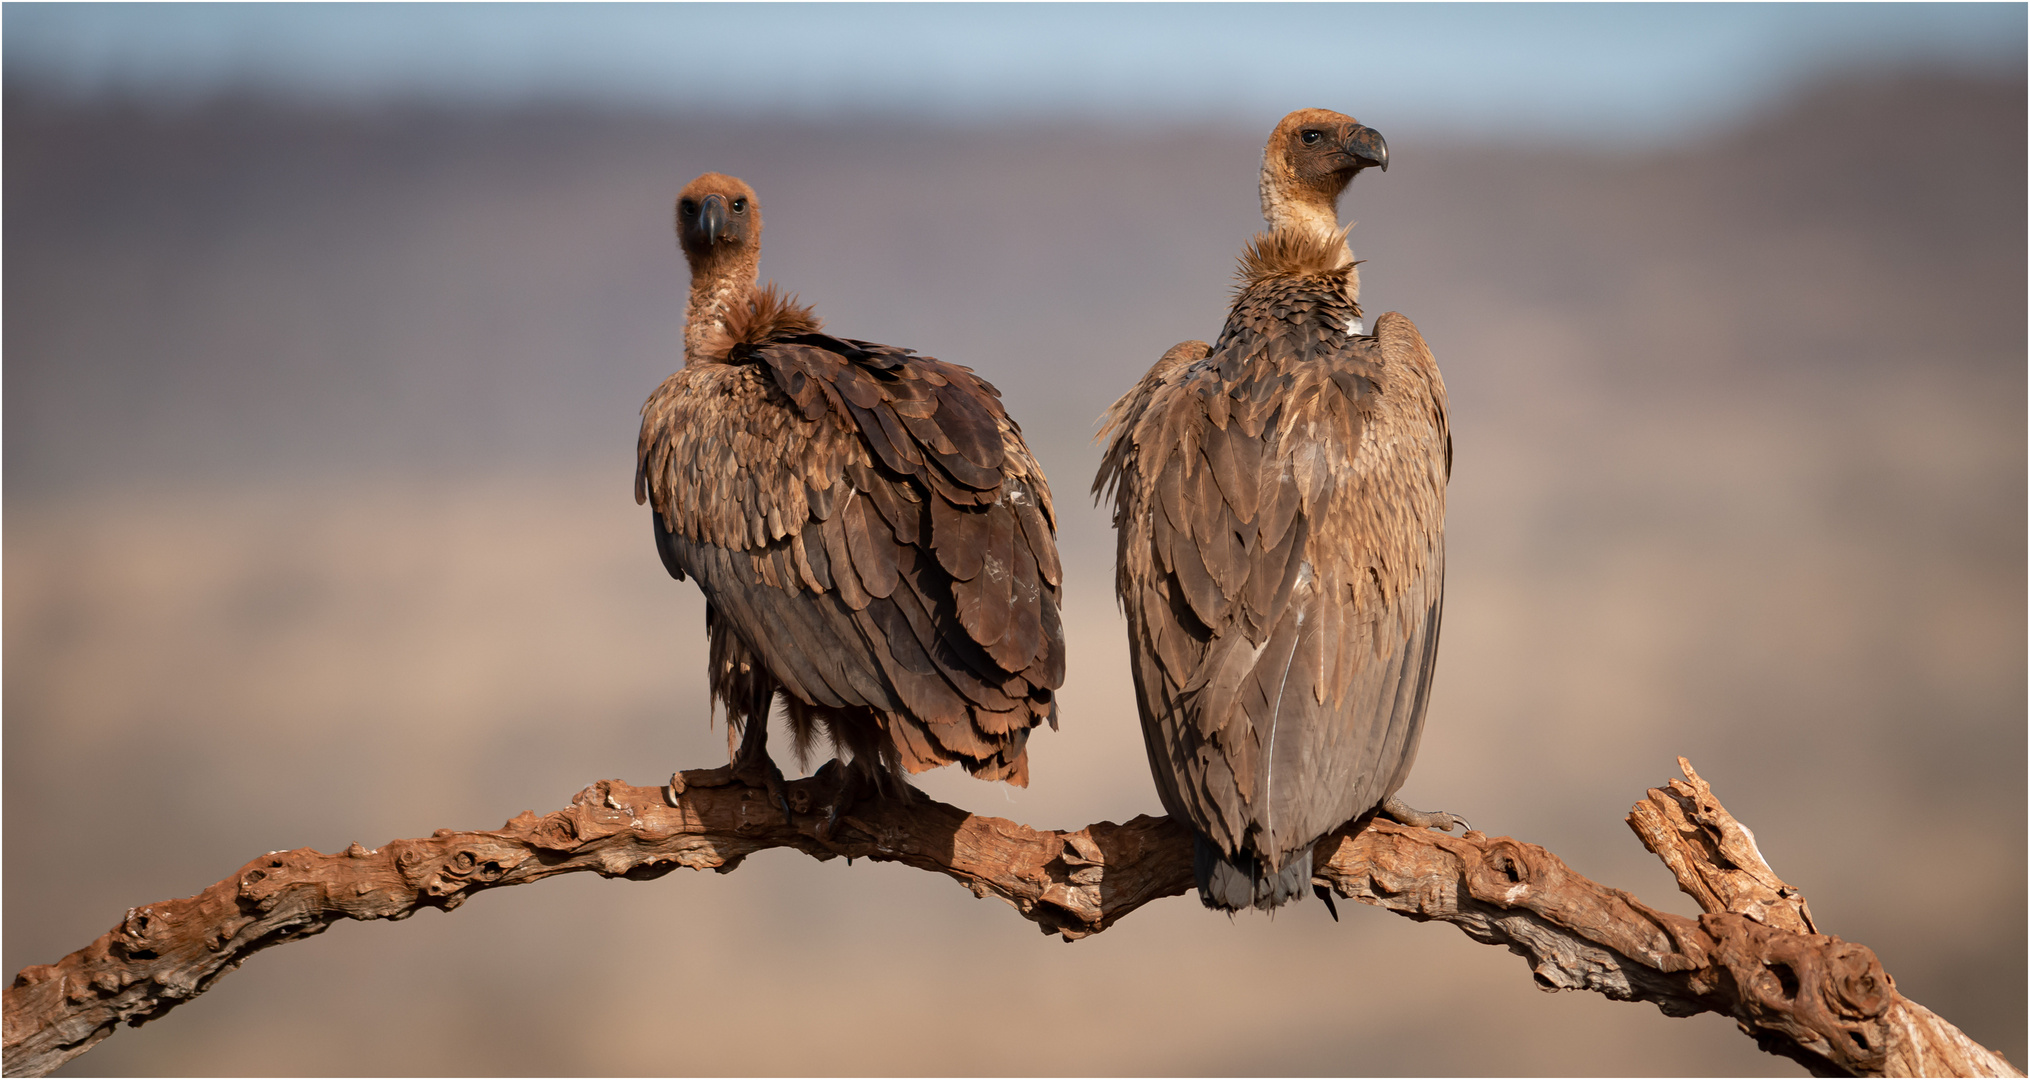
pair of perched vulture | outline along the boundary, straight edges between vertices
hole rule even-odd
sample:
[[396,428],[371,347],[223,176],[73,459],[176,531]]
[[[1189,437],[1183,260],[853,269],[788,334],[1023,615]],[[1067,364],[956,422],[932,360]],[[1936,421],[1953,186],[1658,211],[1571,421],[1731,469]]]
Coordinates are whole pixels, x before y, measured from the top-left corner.
[[[1443,381],[1415,326],[1394,312],[1362,327],[1356,266],[1337,218],[1337,199],[1360,169],[1388,166],[1382,136],[1344,115],[1314,108],[1285,116],[1265,148],[1259,195],[1269,227],[1242,255],[1237,294],[1217,342],[1177,344],[1107,414],[1097,494],[1111,489],[1118,537],[1117,590],[1128,619],[1132,667],[1149,761],[1164,808],[1194,829],[1199,896],[1215,909],[1272,908],[1301,896],[1311,877],[1311,846],[1328,831],[1375,810],[1409,823],[1451,829],[1454,817],[1413,811],[1395,798],[1414,758],[1435,662],[1442,604],[1444,491],[1451,463]],[[778,696],[801,756],[821,730],[845,765],[845,781],[823,829],[858,798],[908,798],[904,775],[957,761],[981,778],[1027,784],[1026,738],[1055,712],[1065,664],[1054,512],[1046,480],[993,387],[963,366],[826,332],[810,309],[757,282],[762,211],[752,188],[734,177],[706,173],[678,194],[675,229],[692,272],[683,366],[643,406],[636,499],[653,504],[656,547],[672,576],[694,579],[706,596],[711,695],[740,741],[727,776],[780,793],[781,776],[764,746],[769,713]]]

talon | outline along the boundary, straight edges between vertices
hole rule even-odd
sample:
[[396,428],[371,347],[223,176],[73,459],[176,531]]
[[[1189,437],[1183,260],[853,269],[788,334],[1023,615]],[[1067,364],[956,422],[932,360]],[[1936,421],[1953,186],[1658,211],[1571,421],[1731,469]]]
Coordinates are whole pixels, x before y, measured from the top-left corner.
[[824,779],[829,775],[838,781],[830,798],[824,821],[817,831],[818,838],[828,843],[832,841],[844,816],[876,787],[860,768],[846,766],[834,758],[818,771],[817,778]]
[[695,770],[687,781],[680,773],[673,778],[672,791],[680,791],[689,787],[708,788],[729,786],[738,780],[734,767],[730,765],[711,769]]
[[1340,921],[1331,889],[1322,884],[1314,883],[1313,888],[1314,893],[1324,904],[1335,923]]
[[1416,828],[1428,828],[1443,831],[1459,828],[1463,831],[1470,830],[1470,826],[1463,817],[1447,812],[1425,812],[1416,810],[1392,795],[1383,801],[1379,809],[1380,813],[1400,823]]

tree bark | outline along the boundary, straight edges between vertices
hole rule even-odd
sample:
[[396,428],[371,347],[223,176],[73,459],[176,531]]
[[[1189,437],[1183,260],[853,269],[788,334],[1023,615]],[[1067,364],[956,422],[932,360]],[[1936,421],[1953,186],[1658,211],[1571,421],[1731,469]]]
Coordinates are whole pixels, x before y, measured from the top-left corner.
[[[793,817],[761,791],[732,783],[728,768],[680,773],[663,789],[600,780],[553,814],[523,813],[496,831],[452,832],[327,855],[307,849],[270,853],[195,896],[137,907],[93,944],[53,964],[26,967],[4,993],[4,1074],[43,1076],[127,1024],[140,1025],[199,995],[257,951],[321,932],[338,919],[401,919],[429,906],[450,910],[478,892],[577,871],[646,880],[682,867],[729,872],[755,850],[789,846],[823,860],[843,855],[898,862],[950,876],[979,897],[997,896],[1047,932],[1071,941],[1097,933],[1148,902],[1192,890],[1190,832],[1168,818],[1142,817],[1065,832],[1038,830],[928,800],[862,802],[827,839],[818,830],[840,774],[832,767],[785,786]],[[1314,850],[1315,881],[1342,896],[1418,919],[1451,922],[1477,941],[1504,946],[1524,957],[1545,990],[1587,989],[1618,1000],[1649,1001],[1673,1017],[1713,1010],[1732,1016],[1763,1050],[1794,1059],[1819,1076],[2022,1076],[2008,1062],[1901,995],[1869,949],[1818,933],[1802,896],[1771,872],[1748,829],[1733,819],[1682,757],[1686,779],[1649,792],[1628,823],[1707,913],[1695,920],[1659,911],[1573,872],[1544,847],[1473,831],[1460,837],[1362,818],[1321,839]]]

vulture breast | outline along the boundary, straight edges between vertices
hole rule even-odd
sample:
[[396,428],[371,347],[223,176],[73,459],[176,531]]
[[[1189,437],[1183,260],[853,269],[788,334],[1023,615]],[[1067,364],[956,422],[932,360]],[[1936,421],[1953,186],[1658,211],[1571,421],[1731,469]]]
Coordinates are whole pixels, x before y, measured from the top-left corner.
[[1306,852],[1317,838],[1375,806],[1403,784],[1415,753],[1436,658],[1443,590],[1443,512],[1450,453],[1443,382],[1414,325],[1398,314],[1382,315],[1372,336],[1348,336],[1359,310],[1347,297],[1341,270],[1258,274],[1245,285],[1215,346],[1193,343],[1174,350],[1109,413],[1109,445],[1095,491],[1113,487],[1119,546],[1117,588],[1129,622],[1132,666],[1152,770],[1165,807],[1227,853],[1251,852],[1273,870]]

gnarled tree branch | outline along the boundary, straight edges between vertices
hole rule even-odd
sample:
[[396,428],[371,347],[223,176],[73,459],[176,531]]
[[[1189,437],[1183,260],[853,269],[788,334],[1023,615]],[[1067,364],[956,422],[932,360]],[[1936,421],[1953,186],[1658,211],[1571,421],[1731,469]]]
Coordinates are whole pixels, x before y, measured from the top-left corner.
[[[26,967],[5,992],[4,1063],[6,1075],[44,1075],[127,1024],[139,1025],[194,997],[260,949],[317,934],[339,919],[401,919],[424,907],[455,908],[473,893],[577,871],[647,880],[681,867],[729,872],[755,850],[789,846],[823,860],[841,855],[899,862],[951,876],[980,897],[998,896],[1045,931],[1073,940],[1100,932],[1143,904],[1192,889],[1191,836],[1168,818],[1143,817],[1066,832],[1039,830],[930,801],[862,803],[829,838],[820,838],[818,813],[835,791],[837,769],[786,785],[793,817],[758,790],[731,783],[727,768],[681,773],[664,789],[601,780],[554,814],[524,813],[496,831],[453,832],[328,855],[305,849],[268,854],[196,896],[131,908],[119,926],[55,964]],[[1338,895],[1419,919],[1451,922],[1475,939],[1524,955],[1544,989],[1589,989],[1619,1000],[1649,1001],[1673,1017],[1713,1011],[1731,1015],[1765,1050],[1795,1059],[1817,1074],[2021,1076],[2005,1061],[1900,994],[1868,948],[1818,934],[1802,897],[1769,869],[1752,840],[1681,757],[1687,779],[1652,791],[1630,814],[1630,825],[1707,913],[1695,920],[1663,912],[1577,874],[1543,847],[1476,832],[1456,837],[1379,820],[1357,820],[1319,841],[1314,853],[1315,878]]]

